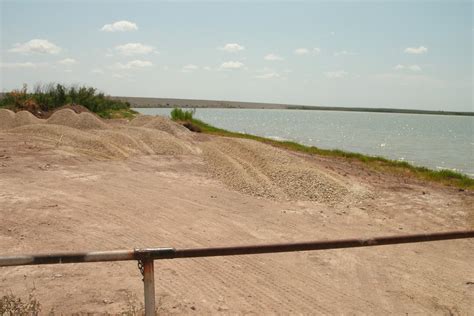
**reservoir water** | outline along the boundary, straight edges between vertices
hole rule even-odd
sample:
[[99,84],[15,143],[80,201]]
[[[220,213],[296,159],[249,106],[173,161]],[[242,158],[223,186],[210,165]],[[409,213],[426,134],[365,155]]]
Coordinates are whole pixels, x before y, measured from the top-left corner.
[[[300,110],[246,109],[196,109],[195,117],[215,126],[232,131],[252,134],[280,140],[289,140],[326,149],[338,149],[406,161],[415,165],[427,167],[433,169],[451,169],[474,177],[474,116],[458,116],[376,113]],[[167,108],[139,108],[135,109],[143,114],[169,116],[171,109]]]

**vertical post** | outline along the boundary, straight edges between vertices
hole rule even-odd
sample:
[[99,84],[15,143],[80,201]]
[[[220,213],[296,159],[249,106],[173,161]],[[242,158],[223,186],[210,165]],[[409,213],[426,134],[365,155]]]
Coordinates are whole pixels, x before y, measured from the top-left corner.
[[144,283],[144,290],[145,312],[145,316],[155,316],[155,297],[154,274],[154,263],[153,259],[143,259]]

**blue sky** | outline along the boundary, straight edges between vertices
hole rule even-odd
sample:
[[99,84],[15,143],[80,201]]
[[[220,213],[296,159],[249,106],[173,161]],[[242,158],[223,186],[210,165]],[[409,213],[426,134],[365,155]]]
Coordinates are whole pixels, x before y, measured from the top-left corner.
[[4,91],[26,84],[55,82],[92,85],[111,95],[229,100],[331,106],[366,107],[390,107],[420,109],[473,111],[473,5],[471,1],[337,2],[253,2],[233,1],[195,2],[29,1],[1,1],[0,89]]

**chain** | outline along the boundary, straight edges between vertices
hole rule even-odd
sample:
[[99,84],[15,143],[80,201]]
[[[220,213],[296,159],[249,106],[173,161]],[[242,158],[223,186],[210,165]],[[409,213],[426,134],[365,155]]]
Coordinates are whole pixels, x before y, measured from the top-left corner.
[[144,265],[142,260],[138,260],[137,263],[138,261],[138,268],[142,276],[142,280],[144,283]]

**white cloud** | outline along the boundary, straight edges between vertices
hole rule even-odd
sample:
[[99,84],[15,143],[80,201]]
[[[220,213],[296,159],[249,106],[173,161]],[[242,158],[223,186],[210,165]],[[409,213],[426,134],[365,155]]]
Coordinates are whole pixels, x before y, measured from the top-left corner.
[[294,50],[294,54],[299,55],[304,55],[309,54],[309,50],[305,48],[299,48]]
[[355,55],[355,53],[349,51],[343,50],[342,51],[338,51],[334,53],[334,56],[343,56],[348,55],[346,56]]
[[325,73],[326,77],[333,79],[339,78],[343,78],[347,76],[349,74],[345,71],[343,70],[339,70],[337,71],[333,71],[327,72]]
[[76,64],[78,62],[75,59],[71,58],[66,58],[58,61],[59,64],[68,66]]
[[211,71],[212,69],[212,68],[208,66],[204,66],[203,69],[207,71]]
[[265,60],[270,61],[282,61],[283,59],[283,58],[275,54],[271,53],[269,54],[267,54],[264,58]]
[[423,54],[427,52],[428,50],[428,48],[423,46],[418,46],[420,47],[409,47],[404,50],[405,53],[412,54]]
[[148,54],[154,51],[154,47],[146,45],[139,43],[126,43],[128,44],[120,45],[116,46],[115,49],[117,51],[121,54],[126,56],[142,54]]
[[189,64],[184,66],[183,65],[182,72],[192,72],[198,69],[199,67],[193,64]]
[[43,39],[33,39],[25,43],[18,43],[13,45],[15,46],[8,51],[11,52],[26,54],[32,53],[49,54],[58,54],[61,50],[61,48],[53,43]]
[[261,79],[271,79],[280,78],[280,75],[278,73],[274,72],[269,72],[271,73],[260,74],[262,75],[257,75],[256,78]]
[[91,72],[95,74],[104,74],[104,71],[103,70],[99,68],[94,68],[96,69],[92,69]]
[[35,68],[39,65],[38,64],[30,62],[25,62],[23,63],[0,63],[0,68]]
[[224,70],[235,69],[240,69],[244,67],[244,64],[238,61],[227,61],[229,62],[224,62],[220,65],[220,69]]
[[229,43],[225,45],[222,47],[217,48],[219,49],[228,52],[233,53],[244,50],[246,48],[236,43]]
[[105,24],[101,29],[101,31],[110,32],[120,32],[133,31],[138,30],[138,26],[134,23],[129,21],[123,20],[119,21],[118,21],[111,24]]
[[311,50],[312,49],[303,48],[299,48],[294,50],[294,54],[299,55],[306,55],[312,53],[317,55],[318,54],[321,52],[320,48],[314,48]]
[[399,64],[394,67],[395,70],[408,70],[418,72],[422,70],[422,68],[418,65],[405,65]]
[[116,63],[114,66],[114,68],[121,69],[135,69],[149,67],[153,66],[153,63],[149,61],[135,60],[134,60],[124,64],[120,63]]

